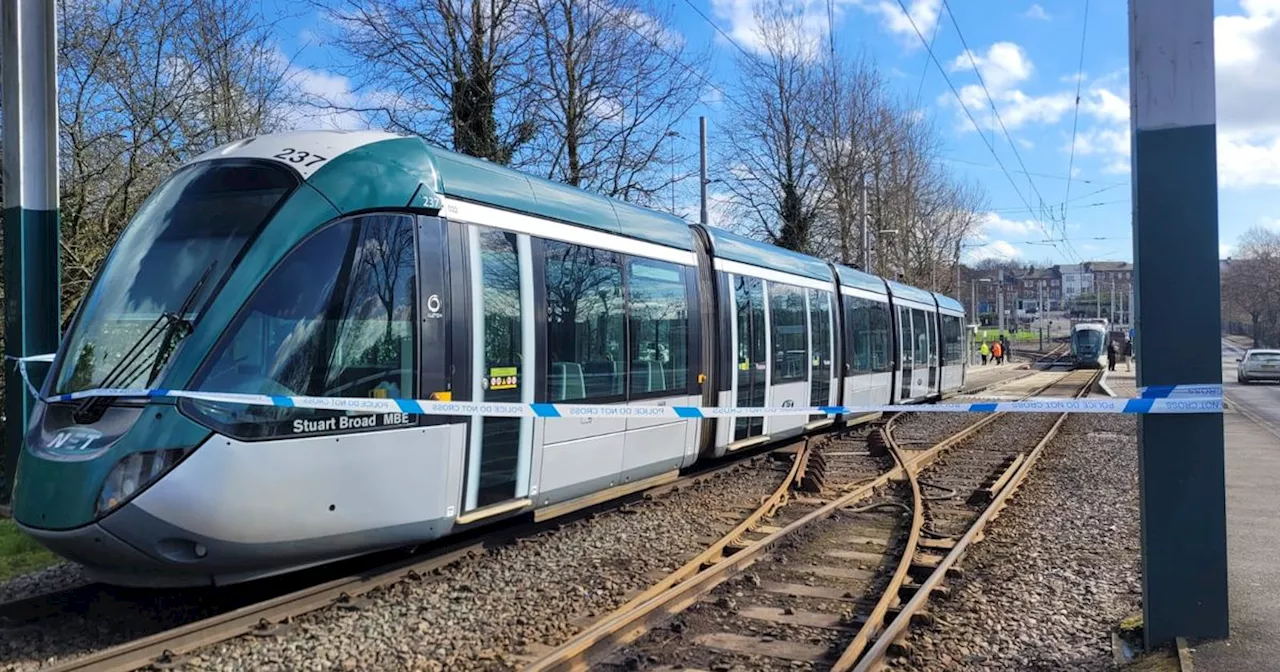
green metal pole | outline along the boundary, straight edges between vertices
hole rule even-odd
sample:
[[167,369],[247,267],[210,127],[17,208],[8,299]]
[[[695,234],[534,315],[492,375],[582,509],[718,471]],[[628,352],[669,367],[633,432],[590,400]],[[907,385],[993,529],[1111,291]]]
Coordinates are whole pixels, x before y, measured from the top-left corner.
[[[1129,0],[1130,65],[1133,141],[1133,215],[1136,335],[1137,381],[1141,386],[1221,383],[1220,341],[1213,0]],[[1138,427],[1144,626],[1148,649],[1182,637],[1194,639],[1228,637],[1228,593],[1223,416],[1219,414],[1139,415]]]
[[[5,354],[12,358],[53,352],[58,345],[60,304],[58,207],[56,13],[54,0],[4,0],[0,10],[0,33],[3,37],[3,166],[4,178]],[[16,469],[34,402],[22,383],[14,362],[7,358],[4,368],[5,402],[3,460],[0,464],[0,506],[11,502]],[[32,372],[47,370],[45,366],[32,366]]]

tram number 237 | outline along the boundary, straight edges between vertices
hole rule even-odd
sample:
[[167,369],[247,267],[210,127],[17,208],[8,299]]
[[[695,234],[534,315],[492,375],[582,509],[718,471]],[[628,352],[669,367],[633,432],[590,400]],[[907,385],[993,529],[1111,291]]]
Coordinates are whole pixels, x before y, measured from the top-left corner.
[[280,152],[272,156],[295,164],[302,164],[306,167],[310,167],[328,160],[327,157],[322,156],[305,151],[292,148],[285,148]]

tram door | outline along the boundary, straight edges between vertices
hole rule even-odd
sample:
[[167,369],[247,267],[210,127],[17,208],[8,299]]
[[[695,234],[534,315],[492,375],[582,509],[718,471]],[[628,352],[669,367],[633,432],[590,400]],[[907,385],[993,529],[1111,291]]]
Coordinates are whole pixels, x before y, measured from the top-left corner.
[[933,341],[934,335],[932,330],[929,326],[930,314],[920,309],[911,309],[913,327],[914,351],[913,358],[914,376],[911,393],[912,398],[920,398],[927,397],[930,393],[932,383],[933,367],[932,359],[934,350]]
[[[471,293],[471,369],[473,373],[472,400],[525,404],[534,402],[535,330],[530,243],[529,236],[482,227],[468,226]],[[531,418],[482,417],[474,420],[469,433],[463,514],[490,506],[497,512],[510,508],[501,504],[518,503],[529,495],[533,427]]]
[[911,309],[898,305],[897,310],[901,368],[899,373],[900,387],[899,400],[907,400],[912,398],[912,382],[914,378],[914,359],[915,349],[911,313]]
[[[761,279],[733,275],[735,323],[733,348],[736,355],[736,407],[763,407],[767,396],[768,370],[763,283]],[[733,442],[762,435],[764,430],[764,417],[735,418]]]

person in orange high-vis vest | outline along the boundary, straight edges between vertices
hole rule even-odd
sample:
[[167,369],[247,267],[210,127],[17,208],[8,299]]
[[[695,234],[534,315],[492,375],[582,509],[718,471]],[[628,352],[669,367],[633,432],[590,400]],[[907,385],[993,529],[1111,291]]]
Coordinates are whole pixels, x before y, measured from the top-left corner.
[[1002,363],[1004,353],[1002,345],[999,340],[992,344],[991,352],[996,364],[998,365]]

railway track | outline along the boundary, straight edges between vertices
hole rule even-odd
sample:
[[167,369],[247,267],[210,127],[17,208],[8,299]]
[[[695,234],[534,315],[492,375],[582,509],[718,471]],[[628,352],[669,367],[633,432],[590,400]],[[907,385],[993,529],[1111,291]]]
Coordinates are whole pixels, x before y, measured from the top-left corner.
[[[47,624],[56,633],[56,622],[65,611],[100,610],[110,622],[110,605],[137,602],[171,610],[179,603],[177,618],[131,618],[135,623],[106,638],[101,649],[53,665],[54,670],[132,670],[149,666],[164,669],[181,666],[185,656],[203,648],[245,635],[268,636],[288,632],[295,617],[326,608],[359,609],[364,593],[404,581],[419,581],[455,562],[528,536],[542,529],[567,524],[580,517],[619,508],[638,499],[660,497],[736,469],[759,468],[764,460],[790,459],[791,466],[780,486],[754,513],[685,567],[696,568],[713,565],[758,540],[771,527],[763,522],[783,508],[800,511],[796,504],[811,508],[818,501],[813,495],[824,484],[875,480],[881,488],[885,471],[897,468],[888,455],[874,456],[861,449],[861,439],[830,439],[828,449],[819,453],[803,443],[762,449],[626,496],[539,525],[527,524],[487,532],[463,541],[431,546],[411,557],[398,550],[377,555],[379,561],[349,561],[342,571],[311,571],[310,577],[271,579],[260,588],[240,586],[197,594],[180,591],[129,591],[93,583],[0,604],[0,629],[36,630]],[[697,572],[688,570],[672,575],[649,591],[651,595],[671,587]],[[845,434],[866,433],[865,429],[854,428]],[[870,513],[891,519],[884,511]]]
[[[268,636],[286,633],[297,616],[327,608],[356,609],[363,607],[362,594],[404,581],[422,581],[451,564],[586,517],[625,507],[643,499],[658,498],[741,469],[759,469],[798,450],[794,444],[750,451],[646,489],[592,505],[541,523],[526,522],[480,531],[466,540],[427,546],[420,552],[409,556],[402,550],[376,554],[367,559],[334,563],[339,570],[311,570],[259,582],[220,589],[148,591],[89,584],[0,604],[0,632],[11,629],[32,630],[43,628],[57,633],[58,621],[68,611],[97,611],[109,621],[119,620],[108,615],[112,606],[144,604],[140,618],[127,608],[132,624],[122,624],[118,633],[106,635],[106,647],[47,668],[60,671],[122,671],[142,668],[167,669],[181,666],[187,654],[243,635]],[[180,615],[167,621],[147,616],[146,604],[178,611]]]
[[[994,423],[1013,420],[1001,413],[984,417],[925,450],[907,451],[892,438],[895,419],[866,436],[828,436],[812,440],[796,453],[792,477],[742,523],[680,569],[563,644],[527,663],[526,672],[593,669],[780,669],[878,670],[891,650],[901,650],[911,621],[928,617],[924,609],[931,594],[947,592],[941,581],[1007,502],[1065,418],[1065,414],[1017,418],[1023,443],[988,446],[977,435]],[[1096,380],[1097,372],[1074,372],[1029,394],[1084,396]]]

